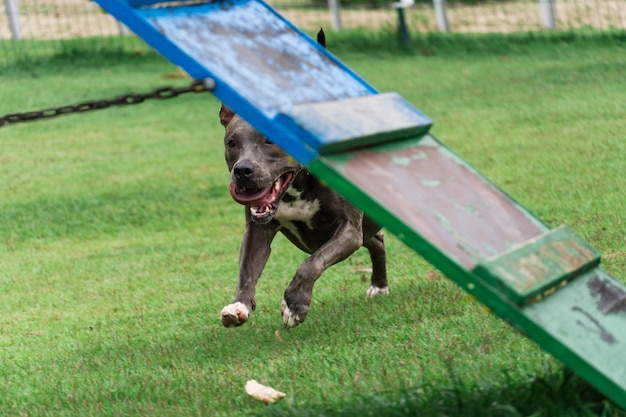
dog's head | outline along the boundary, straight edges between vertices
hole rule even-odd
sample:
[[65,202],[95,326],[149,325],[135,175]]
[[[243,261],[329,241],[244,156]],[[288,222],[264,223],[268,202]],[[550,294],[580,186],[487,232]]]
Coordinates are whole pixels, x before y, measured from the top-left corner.
[[261,223],[267,223],[275,216],[281,199],[302,167],[300,164],[274,144],[226,106],[222,105],[219,115],[221,124],[225,127],[224,143],[225,147],[225,157],[231,176],[230,193],[235,201],[248,207],[252,220]]

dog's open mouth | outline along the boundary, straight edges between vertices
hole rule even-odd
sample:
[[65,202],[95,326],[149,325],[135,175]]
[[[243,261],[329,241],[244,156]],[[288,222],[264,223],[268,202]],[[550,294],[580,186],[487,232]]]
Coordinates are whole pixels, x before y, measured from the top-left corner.
[[233,199],[239,203],[250,208],[250,212],[254,220],[261,222],[269,221],[274,215],[278,207],[278,204],[284,193],[291,184],[294,176],[294,171],[288,171],[275,180],[271,185],[261,190],[237,189],[234,183],[230,183],[230,192]]

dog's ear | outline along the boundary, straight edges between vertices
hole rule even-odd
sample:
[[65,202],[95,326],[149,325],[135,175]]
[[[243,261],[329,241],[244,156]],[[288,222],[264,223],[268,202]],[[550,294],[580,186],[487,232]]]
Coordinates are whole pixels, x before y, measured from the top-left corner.
[[317,34],[317,41],[322,47],[326,48],[326,41],[325,34],[322,27],[320,30]]
[[225,128],[231,121],[235,114],[231,109],[223,104],[222,104],[219,112],[220,122]]

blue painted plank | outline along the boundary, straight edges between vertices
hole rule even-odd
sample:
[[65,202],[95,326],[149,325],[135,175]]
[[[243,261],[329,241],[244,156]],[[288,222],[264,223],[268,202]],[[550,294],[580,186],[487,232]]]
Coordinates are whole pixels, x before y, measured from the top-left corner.
[[154,2],[150,0],[96,0],[102,7],[128,27],[171,62],[184,70],[194,79],[201,80],[208,78],[216,80],[212,93],[303,164],[307,164],[317,156],[317,150],[308,143],[303,143],[279,115],[290,112],[293,107],[302,103],[344,99],[376,94],[376,90],[313,40],[294,26],[261,0],[235,0],[190,4],[178,2]]
[[412,137],[420,136],[428,132],[432,124],[432,120],[426,116],[396,93],[385,93],[347,99],[303,104],[295,106],[290,113],[284,116],[295,124],[294,129],[301,129],[300,137],[321,153],[334,152]]
[[327,101],[372,94],[374,90],[335,61],[317,44],[306,38],[264,4],[254,1],[247,1],[232,7],[222,8],[215,4],[167,10],[159,9],[144,9],[140,12],[161,33],[173,42],[184,52],[212,71],[219,80],[238,89],[241,95],[255,107],[263,111],[267,117],[272,118],[279,112],[288,112],[296,104]]

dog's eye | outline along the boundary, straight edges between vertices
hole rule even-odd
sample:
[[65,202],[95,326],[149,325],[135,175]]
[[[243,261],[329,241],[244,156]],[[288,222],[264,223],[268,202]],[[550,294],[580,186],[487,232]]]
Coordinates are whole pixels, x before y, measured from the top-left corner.
[[274,143],[270,140],[267,138],[265,138],[265,143],[269,145],[274,145]]
[[227,145],[229,148],[233,148],[236,147],[236,142],[232,139],[231,139],[227,141]]

